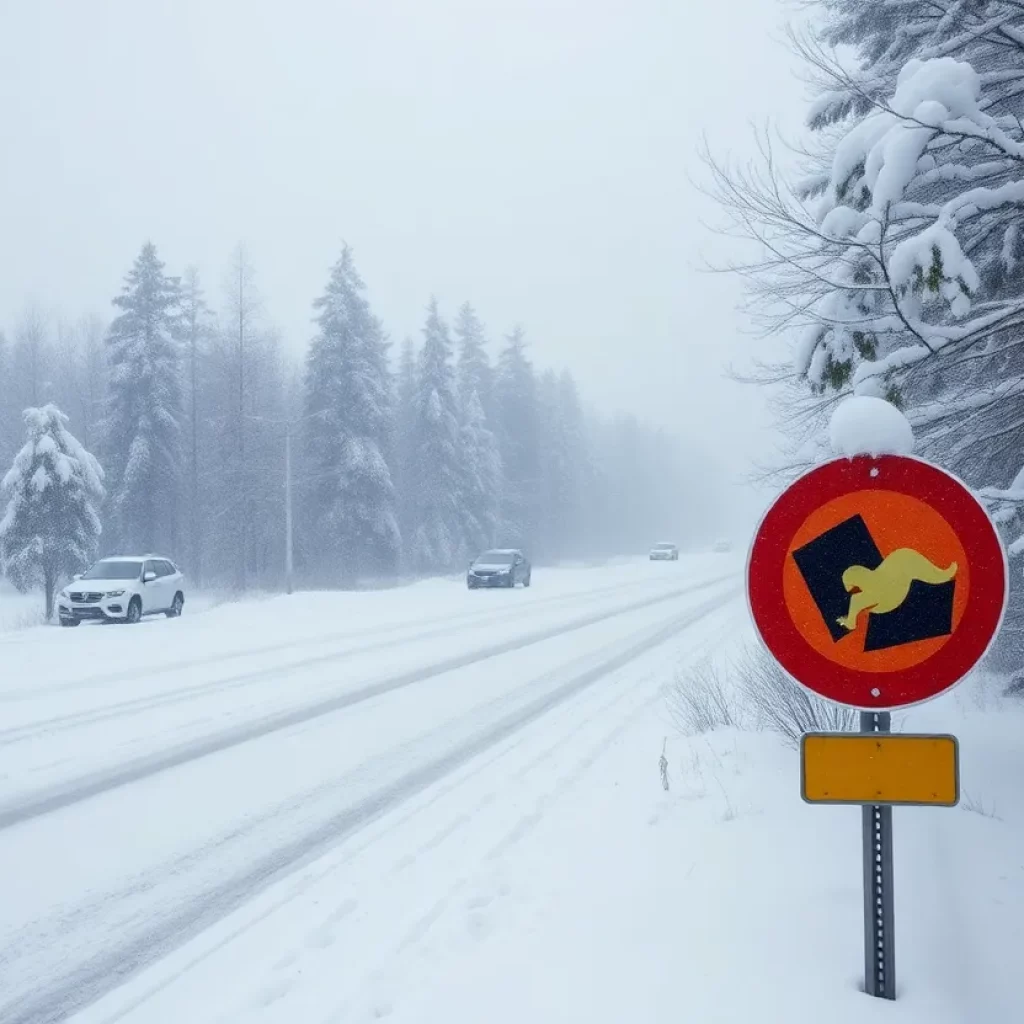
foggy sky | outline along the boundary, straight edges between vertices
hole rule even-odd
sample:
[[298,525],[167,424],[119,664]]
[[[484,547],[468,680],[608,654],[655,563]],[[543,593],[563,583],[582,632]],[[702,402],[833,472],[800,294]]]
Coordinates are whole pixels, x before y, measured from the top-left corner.
[[231,247],[244,240],[271,318],[296,352],[310,339],[310,308],[344,239],[351,244],[374,306],[395,341],[419,331],[431,292],[449,314],[469,298],[496,337],[521,320],[538,366],[572,367],[587,398],[607,411],[629,410],[708,444],[731,475],[743,472],[748,453],[764,450],[767,419],[756,395],[721,378],[722,365],[752,350],[733,307],[737,284],[698,272],[702,254],[722,247],[699,226],[713,211],[687,178],[701,170],[695,152],[705,130],[719,150],[751,151],[750,123],[799,111],[800,89],[785,49],[773,41],[784,11],[766,0],[703,4],[651,0],[0,0],[0,103],[5,153],[0,165],[0,324],[10,328],[29,297],[70,318],[92,310],[110,316],[109,303],[144,239],[153,239],[172,273],[196,262],[215,305]]

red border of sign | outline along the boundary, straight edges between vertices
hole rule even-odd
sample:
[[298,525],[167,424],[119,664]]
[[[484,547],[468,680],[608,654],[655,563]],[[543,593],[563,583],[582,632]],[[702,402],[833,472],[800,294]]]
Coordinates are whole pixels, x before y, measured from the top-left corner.
[[[1008,567],[1004,547],[985,509],[961,480],[937,467],[914,457],[889,455],[874,457],[866,455],[829,461],[801,476],[775,500],[759,523],[749,550],[746,575],[748,603],[757,631],[764,645],[790,676],[808,690],[831,701],[866,710],[897,709],[933,699],[955,686],[986,653],[1001,626],[1008,595]],[[958,536],[968,556],[971,573],[970,597],[955,637],[934,656],[909,669],[882,675],[841,666],[820,654],[804,640],[779,602],[785,560],[793,535],[813,511],[834,498],[861,489],[890,490],[933,503]],[[886,691],[877,699],[870,693],[884,678]]]

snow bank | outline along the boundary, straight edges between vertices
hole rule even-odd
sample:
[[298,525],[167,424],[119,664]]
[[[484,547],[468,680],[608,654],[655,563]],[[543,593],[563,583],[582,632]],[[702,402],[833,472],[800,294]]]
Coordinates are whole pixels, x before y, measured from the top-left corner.
[[41,625],[44,621],[44,599],[41,592],[33,592],[26,594],[19,593],[0,577],[0,634]]
[[839,405],[832,416],[829,433],[831,446],[836,455],[851,457],[861,454],[877,455],[886,454],[910,455],[913,451],[914,439],[911,425],[901,411],[883,399],[856,394]]

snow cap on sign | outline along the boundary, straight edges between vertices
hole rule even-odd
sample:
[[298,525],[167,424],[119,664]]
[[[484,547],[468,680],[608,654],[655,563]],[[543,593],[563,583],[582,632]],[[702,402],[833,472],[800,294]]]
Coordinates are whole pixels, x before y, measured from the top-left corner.
[[863,395],[855,395],[843,401],[836,409],[830,421],[830,443],[835,455],[850,457],[864,454],[874,456],[886,454],[909,455],[913,453],[914,441],[912,427],[902,412],[890,403],[880,398]]

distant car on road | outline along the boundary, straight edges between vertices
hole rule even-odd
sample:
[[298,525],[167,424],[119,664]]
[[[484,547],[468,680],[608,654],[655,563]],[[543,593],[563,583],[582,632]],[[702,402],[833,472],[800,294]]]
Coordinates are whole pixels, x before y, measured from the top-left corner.
[[732,551],[732,544],[729,540],[721,539],[714,543],[713,550],[716,553],[726,553]]
[[170,618],[182,615],[185,598],[184,577],[175,564],[169,560],[155,555],[140,556],[116,556],[97,561],[88,571],[80,575],[59,593],[57,603],[60,626],[74,627],[86,620],[138,623],[144,615],[163,614]]
[[520,582],[525,588],[531,585],[532,566],[519,549],[493,549],[482,554],[470,565],[467,575],[467,586],[470,590],[485,587],[513,588]]
[[672,543],[664,542],[657,544],[651,548],[649,555],[649,560],[678,560],[679,556],[679,551],[678,546]]

